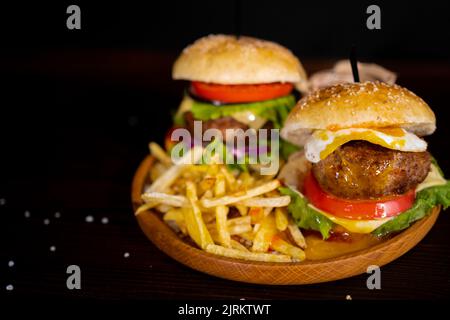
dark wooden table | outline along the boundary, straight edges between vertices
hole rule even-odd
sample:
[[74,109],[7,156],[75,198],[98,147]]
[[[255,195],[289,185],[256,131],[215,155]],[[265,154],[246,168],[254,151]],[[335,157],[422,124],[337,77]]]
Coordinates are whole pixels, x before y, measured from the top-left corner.
[[[88,51],[84,52],[38,52],[28,55],[10,55],[3,57],[0,69],[4,81],[1,119],[0,213],[2,220],[0,263],[0,291],[2,295],[19,298],[29,296],[41,297],[118,299],[123,298],[140,299],[331,299],[344,300],[347,294],[354,299],[449,299],[450,239],[450,212],[442,212],[436,225],[419,245],[397,260],[382,268],[382,290],[368,290],[365,284],[368,274],[330,283],[302,286],[267,286],[239,283],[216,278],[192,270],[176,262],[156,249],[141,232],[134,218],[130,201],[130,185],[134,171],[147,152],[147,143],[152,140],[161,142],[170,122],[170,110],[176,108],[181,98],[183,84],[170,81],[170,69],[174,54],[127,51]],[[450,65],[439,61],[386,61],[380,63],[400,74],[399,82],[423,97],[433,108],[437,116],[438,131],[428,139],[431,151],[439,160],[448,178],[450,174],[449,140],[450,136],[448,86],[450,82]],[[66,286],[66,268],[73,263],[81,268],[82,290],[68,290]],[[330,61],[304,60],[309,73],[330,65]],[[14,266],[8,267],[8,261],[14,261]],[[85,221],[88,216],[93,218],[92,222]],[[11,283],[13,290],[5,290]]]

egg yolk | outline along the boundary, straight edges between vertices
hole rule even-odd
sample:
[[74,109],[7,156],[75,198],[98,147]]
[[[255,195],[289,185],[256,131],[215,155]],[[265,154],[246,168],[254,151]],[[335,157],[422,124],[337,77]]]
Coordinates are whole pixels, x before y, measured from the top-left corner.
[[[329,144],[320,153],[320,158],[324,159],[335,150],[340,146],[350,141],[357,140],[364,140],[369,142],[375,144],[391,149],[398,149],[404,147],[406,143],[405,139],[395,139],[389,143],[372,131],[364,131],[360,132],[353,132],[348,134],[335,136],[334,140]],[[385,131],[377,130],[396,137],[400,137],[404,136],[404,132],[400,129],[382,129]],[[319,138],[323,140],[328,140],[320,135],[324,133],[320,133]]]

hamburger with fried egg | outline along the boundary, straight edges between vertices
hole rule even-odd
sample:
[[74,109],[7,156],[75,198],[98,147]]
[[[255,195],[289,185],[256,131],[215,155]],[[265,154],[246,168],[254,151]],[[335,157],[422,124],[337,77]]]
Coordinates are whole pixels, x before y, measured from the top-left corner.
[[444,179],[442,171],[427,149],[427,144],[422,137],[432,134],[436,128],[435,114],[422,99],[410,91],[397,85],[390,85],[378,82],[340,84],[318,90],[301,99],[290,113],[281,132],[283,138],[303,148],[302,152],[293,155],[280,174],[286,185],[280,192],[291,196],[290,212],[298,225],[305,230],[320,232],[322,239],[330,239],[339,234],[345,234],[346,240],[361,234],[379,238],[397,233],[430,214],[450,205],[450,182]]

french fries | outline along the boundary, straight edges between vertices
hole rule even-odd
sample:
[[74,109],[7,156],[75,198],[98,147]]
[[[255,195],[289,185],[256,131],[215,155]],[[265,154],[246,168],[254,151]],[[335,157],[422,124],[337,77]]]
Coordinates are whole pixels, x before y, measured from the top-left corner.
[[285,231],[288,226],[289,221],[288,220],[287,212],[281,208],[276,208],[275,211],[275,218],[276,226],[279,231]]
[[288,224],[288,229],[290,233],[290,234],[294,241],[300,248],[305,249],[307,245],[304,237],[299,228],[295,223],[292,222]]
[[227,166],[216,162],[209,164],[197,164],[202,157],[202,147],[194,147],[180,159],[173,161],[159,145],[150,142],[149,149],[156,160],[149,174],[152,182],[141,196],[143,203],[136,211],[136,215],[155,208],[160,213],[164,221],[171,226],[174,230],[190,237],[198,247],[210,253],[231,258],[267,262],[283,262],[304,261],[305,255],[306,241],[297,225],[288,217],[287,208],[291,200],[289,196],[280,195],[278,189],[280,182],[273,176],[261,176],[250,171],[239,172],[238,170],[230,171]]
[[176,207],[187,207],[189,204],[186,197],[177,195],[172,195],[164,193],[158,192],[147,192],[143,194],[142,193],[142,198],[145,202],[150,203],[164,204]]
[[242,205],[248,207],[284,207],[290,204],[290,197],[288,196],[281,196],[279,197],[269,197],[271,198],[256,197],[245,200],[238,202],[239,205]]
[[280,182],[277,180],[273,180],[263,184],[247,191],[242,194],[233,195],[229,196],[225,196],[220,198],[210,199],[203,199],[201,203],[205,208],[214,207],[221,205],[229,205],[235,203],[255,197],[265,193],[276,189],[280,186]]
[[218,206],[216,209],[216,226],[218,235],[219,243],[225,247],[229,248],[230,246],[231,248],[231,242],[230,233],[228,229],[227,222],[228,207],[224,206]]
[[232,249],[212,244],[211,244],[206,247],[206,251],[210,253],[227,257],[240,259],[257,261],[270,262],[291,262],[292,260],[290,256],[286,255],[278,254],[262,253],[248,252],[236,249]]
[[257,252],[267,252],[270,246],[271,240],[273,236],[277,233],[277,231],[275,223],[275,219],[272,214],[268,216],[264,217],[260,227],[256,233],[255,237],[253,241],[252,251]]
[[186,185],[186,194],[189,201],[191,205],[191,208],[183,208],[184,217],[187,227],[188,232],[192,239],[204,250],[208,245],[213,243],[212,239],[210,235],[202,218],[202,214],[197,204],[198,198],[197,200],[196,188],[194,182],[188,182]]
[[276,235],[274,236],[273,236],[270,243],[270,247],[275,250],[282,253],[292,257],[297,260],[302,261],[305,259],[305,254],[303,250],[290,244],[282,239],[282,238]]

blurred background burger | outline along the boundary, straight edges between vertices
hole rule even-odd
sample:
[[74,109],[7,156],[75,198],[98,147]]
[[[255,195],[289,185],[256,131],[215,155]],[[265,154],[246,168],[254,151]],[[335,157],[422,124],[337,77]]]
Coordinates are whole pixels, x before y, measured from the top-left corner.
[[[173,79],[189,81],[181,104],[174,118],[175,126],[186,128],[193,133],[194,120],[202,121],[203,131],[213,128],[221,131],[225,139],[225,129],[280,129],[296,101],[293,89],[306,90],[307,86],[307,77],[300,61],[287,49],[275,43],[248,37],[239,37],[227,35],[212,35],[202,38],[185,48],[174,64],[172,73]],[[280,151],[282,156],[286,157],[296,149],[293,145],[283,140],[280,144]],[[166,138],[166,146],[169,150],[173,142]]]

